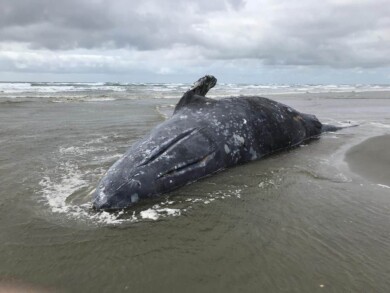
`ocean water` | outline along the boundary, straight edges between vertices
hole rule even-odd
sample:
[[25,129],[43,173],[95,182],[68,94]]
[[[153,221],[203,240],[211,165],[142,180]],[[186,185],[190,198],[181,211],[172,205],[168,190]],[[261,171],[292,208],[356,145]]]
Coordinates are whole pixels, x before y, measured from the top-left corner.
[[315,114],[321,121],[339,125],[359,125],[333,133],[326,133],[319,139],[262,160],[230,169],[128,210],[113,212],[97,212],[91,209],[91,197],[97,183],[106,170],[138,139],[147,134],[155,125],[169,118],[177,101],[190,85],[185,84],[61,83],[0,83],[0,289],[10,286],[50,292],[342,292],[387,292],[390,287],[390,168],[390,85],[256,85],[222,84],[211,90],[208,96],[218,99],[225,96],[256,95],[268,97],[289,105],[303,112]]

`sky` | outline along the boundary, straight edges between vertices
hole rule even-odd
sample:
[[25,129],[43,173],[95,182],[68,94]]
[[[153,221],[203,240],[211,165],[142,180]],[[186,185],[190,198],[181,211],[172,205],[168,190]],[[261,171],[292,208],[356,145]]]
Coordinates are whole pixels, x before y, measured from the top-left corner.
[[151,82],[191,82],[206,74],[214,74],[222,83],[293,84],[390,84],[390,9],[389,0],[296,0],[141,0],[70,0],[64,1],[42,0],[0,0],[0,81]]

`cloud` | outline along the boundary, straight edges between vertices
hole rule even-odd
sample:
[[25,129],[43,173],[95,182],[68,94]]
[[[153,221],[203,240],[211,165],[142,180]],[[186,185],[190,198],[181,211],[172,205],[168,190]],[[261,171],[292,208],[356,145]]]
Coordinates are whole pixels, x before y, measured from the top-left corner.
[[74,0],[54,2],[49,0],[23,1],[2,0],[0,15],[0,39],[10,42],[25,42],[30,44],[32,48],[45,48],[54,50],[84,48],[133,48],[145,50],[166,48],[178,43],[196,42],[195,37],[192,33],[191,26],[202,21],[210,13],[221,10],[238,9],[243,3],[238,0],[222,1],[224,0],[191,2],[180,0],[174,1],[170,0],[162,2],[149,0],[141,1],[130,1],[119,0],[115,1],[99,0]]
[[270,2],[265,9],[258,9],[254,2],[243,12],[233,12],[234,16],[223,22],[224,15],[218,15],[202,25],[202,30],[211,32],[205,36],[209,48],[214,48],[209,53],[209,58],[250,58],[264,60],[264,64],[289,65],[326,65],[334,67],[373,67],[390,65],[390,7],[383,1],[372,1],[353,3],[334,4],[326,1],[317,2],[309,1],[288,1]]
[[190,66],[203,69],[237,65],[256,68],[260,66],[310,67],[349,68],[382,68],[390,65],[390,7],[387,0],[334,0],[316,1],[306,0],[298,1],[276,0],[199,0],[195,1],[179,0],[145,0],[141,1],[75,0],[62,1],[40,0],[31,1],[0,0],[0,63],[2,70],[40,72],[124,72],[140,70],[147,70],[167,75],[188,70]]
[[201,66],[207,66],[208,61],[201,58],[194,58],[194,56],[200,56],[198,49],[191,47],[185,47],[178,45],[168,49],[164,49],[143,51],[134,49],[108,49],[104,50],[96,49],[78,49],[59,51],[54,51],[47,49],[32,49],[25,45],[11,43],[0,45],[0,67],[3,71],[32,72],[54,73],[58,72],[65,73],[111,73],[115,74],[142,71],[147,72],[157,72],[161,74],[168,74],[180,71],[190,72],[191,68],[195,68]]

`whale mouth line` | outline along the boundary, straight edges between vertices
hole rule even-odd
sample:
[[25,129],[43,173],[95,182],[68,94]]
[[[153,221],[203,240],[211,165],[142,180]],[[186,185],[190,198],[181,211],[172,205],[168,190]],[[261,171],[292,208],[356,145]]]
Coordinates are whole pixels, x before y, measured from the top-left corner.
[[161,174],[156,178],[160,179],[177,175],[180,175],[184,173],[188,170],[206,166],[206,165],[215,155],[215,149],[204,156],[201,157],[190,161],[182,165],[175,166],[175,167],[162,174]]
[[150,156],[144,159],[138,166],[139,167],[144,166],[154,161],[170,150],[199,131],[199,129],[197,128],[192,128],[188,130],[169,140],[157,147],[151,152]]

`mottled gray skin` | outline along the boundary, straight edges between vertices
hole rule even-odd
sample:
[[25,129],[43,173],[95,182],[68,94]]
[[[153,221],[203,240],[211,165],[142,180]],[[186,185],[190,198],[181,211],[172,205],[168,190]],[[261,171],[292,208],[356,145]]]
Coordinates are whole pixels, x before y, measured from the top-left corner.
[[[255,96],[243,97],[233,97],[215,100],[204,97],[208,90],[215,85],[216,79],[212,76],[205,76],[196,82],[191,90],[185,93],[177,105],[171,118],[155,127],[150,134],[136,143],[109,169],[100,182],[94,195],[93,206],[97,209],[117,209],[129,207],[140,200],[155,197],[229,167],[259,159],[274,152],[298,145],[304,141],[317,136],[325,129],[315,116],[301,113],[287,106],[269,99]],[[336,127],[328,126],[326,130],[336,130]]]

